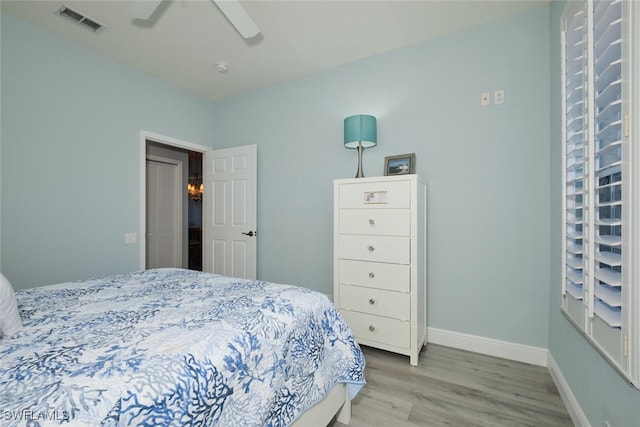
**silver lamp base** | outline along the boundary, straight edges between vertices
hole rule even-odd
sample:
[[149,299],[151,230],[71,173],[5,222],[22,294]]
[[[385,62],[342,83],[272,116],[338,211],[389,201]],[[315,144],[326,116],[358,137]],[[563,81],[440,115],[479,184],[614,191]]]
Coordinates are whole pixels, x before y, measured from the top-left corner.
[[358,168],[357,173],[354,178],[363,178],[364,176],[363,170],[362,167],[362,155],[364,148],[363,148],[361,143],[360,142],[357,148],[358,152]]

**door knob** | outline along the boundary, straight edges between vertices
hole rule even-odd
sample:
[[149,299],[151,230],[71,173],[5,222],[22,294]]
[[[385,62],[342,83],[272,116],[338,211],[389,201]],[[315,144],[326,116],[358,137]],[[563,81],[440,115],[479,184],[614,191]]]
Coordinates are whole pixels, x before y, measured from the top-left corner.
[[251,237],[255,236],[253,235],[257,236],[257,230],[256,232],[252,231],[248,231],[250,232],[242,232],[241,234]]

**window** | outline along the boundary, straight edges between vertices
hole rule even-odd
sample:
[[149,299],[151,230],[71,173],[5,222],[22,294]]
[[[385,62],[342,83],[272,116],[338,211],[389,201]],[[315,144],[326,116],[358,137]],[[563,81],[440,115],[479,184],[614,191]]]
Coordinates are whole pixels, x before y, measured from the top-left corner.
[[631,123],[631,111],[638,107],[638,67],[635,56],[640,44],[637,39],[638,5],[631,1],[613,0],[586,0],[567,3],[562,19],[563,109],[563,262],[562,310],[570,320],[621,375],[638,387],[640,362],[639,330],[640,310],[639,294],[640,254],[640,238],[638,225],[640,192],[638,140],[630,131],[637,123]]

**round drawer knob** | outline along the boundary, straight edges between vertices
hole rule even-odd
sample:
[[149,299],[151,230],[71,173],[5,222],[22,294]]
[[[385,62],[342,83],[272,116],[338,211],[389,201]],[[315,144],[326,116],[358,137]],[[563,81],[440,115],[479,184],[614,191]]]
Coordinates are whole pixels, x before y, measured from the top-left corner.
[[374,325],[370,325],[369,328],[368,328],[370,332],[374,332],[376,328],[375,327]]
[[375,250],[375,246],[373,245],[369,245],[368,248],[369,251],[372,252]]
[[369,303],[370,305],[374,305],[376,302],[376,300],[372,298],[370,300],[369,298]]
[[369,221],[368,221],[370,225],[374,225],[375,223],[375,219],[373,218],[369,218]]
[[375,273],[373,272],[371,272],[368,274],[369,278],[373,279],[375,277]]

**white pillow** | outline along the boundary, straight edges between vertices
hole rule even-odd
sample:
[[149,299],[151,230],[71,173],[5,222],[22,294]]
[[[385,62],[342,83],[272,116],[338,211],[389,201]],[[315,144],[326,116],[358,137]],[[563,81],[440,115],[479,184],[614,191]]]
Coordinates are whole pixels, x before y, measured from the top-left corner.
[[10,283],[2,273],[0,273],[0,338],[9,337],[23,329],[23,325],[17,307],[17,302],[15,293]]

